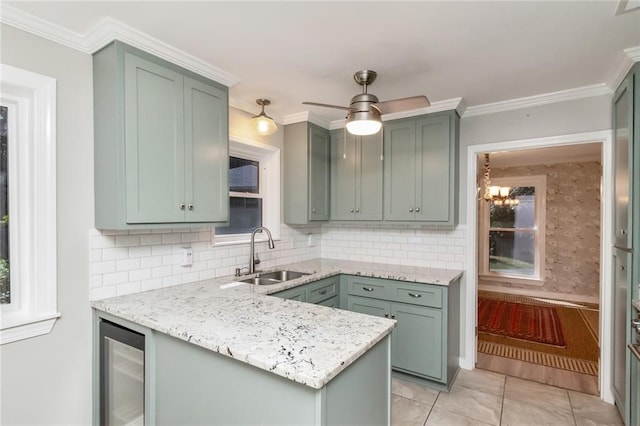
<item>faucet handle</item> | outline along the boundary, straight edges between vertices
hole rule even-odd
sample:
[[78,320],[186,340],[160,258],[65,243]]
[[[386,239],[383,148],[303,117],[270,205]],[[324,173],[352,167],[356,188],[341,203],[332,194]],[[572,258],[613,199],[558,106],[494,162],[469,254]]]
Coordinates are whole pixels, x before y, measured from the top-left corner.
[[242,275],[242,271],[246,269],[248,274],[249,268],[247,267],[237,267],[239,268],[235,268],[235,275],[236,277],[240,277]]

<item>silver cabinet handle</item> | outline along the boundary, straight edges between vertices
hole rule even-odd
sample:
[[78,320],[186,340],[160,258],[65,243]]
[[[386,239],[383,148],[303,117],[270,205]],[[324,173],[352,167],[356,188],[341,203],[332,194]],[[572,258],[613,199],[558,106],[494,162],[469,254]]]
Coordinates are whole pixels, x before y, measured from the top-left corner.
[[624,272],[625,270],[626,272],[626,267],[625,265],[621,265],[620,268],[620,270]]
[[350,209],[350,213],[353,213],[354,211],[354,209]]
[[409,208],[409,212],[413,212],[413,208]]
[[391,314],[391,319],[395,319],[396,315],[395,314]]
[[356,213],[359,213],[359,209],[357,207],[355,210]]
[[389,318],[389,314],[387,313],[385,313],[384,316],[385,318]]
[[640,319],[632,319],[631,321],[631,325],[637,328],[638,327],[640,327]]
[[620,229],[620,233],[621,235],[625,235],[627,234],[627,230],[625,229]]
[[325,289],[323,289],[319,291],[319,294],[323,295],[327,293],[327,290]]
[[183,202],[179,204],[180,211],[181,210],[185,210],[185,208],[186,204]]
[[416,207],[415,210],[415,212],[420,212],[420,208],[418,207]]
[[195,210],[194,209],[194,205],[191,203],[188,204],[188,209],[191,211]]
[[312,213],[316,213],[316,209],[314,208],[312,208]]
[[374,291],[374,288],[370,287],[363,287],[363,291],[364,290],[368,292]]
[[423,296],[421,294],[409,293],[408,294],[409,296],[415,298],[419,298]]

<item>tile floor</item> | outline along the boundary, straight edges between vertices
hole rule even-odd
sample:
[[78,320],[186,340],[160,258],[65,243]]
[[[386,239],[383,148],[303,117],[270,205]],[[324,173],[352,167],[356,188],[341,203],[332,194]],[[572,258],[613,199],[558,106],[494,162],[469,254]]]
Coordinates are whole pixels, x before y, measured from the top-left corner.
[[615,407],[602,401],[599,397],[529,381],[483,370],[476,369],[472,371],[461,369],[450,392],[438,392],[416,384],[394,378],[392,382],[392,425],[404,426],[493,425],[570,425],[574,426],[591,425],[623,425]]

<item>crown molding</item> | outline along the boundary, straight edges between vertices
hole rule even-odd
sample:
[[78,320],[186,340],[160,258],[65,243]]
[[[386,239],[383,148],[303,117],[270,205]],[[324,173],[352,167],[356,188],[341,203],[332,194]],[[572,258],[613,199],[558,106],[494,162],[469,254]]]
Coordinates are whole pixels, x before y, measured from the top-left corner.
[[282,123],[285,125],[297,123],[307,121],[327,129],[331,129],[331,122],[318,116],[310,111],[304,111],[295,113],[283,116]]
[[103,18],[93,27],[84,34],[77,33],[10,6],[2,5],[0,16],[0,22],[85,53],[92,54],[116,39],[141,49],[189,70],[230,87],[240,82],[239,78],[198,58],[147,34],[110,17]]
[[640,46],[624,49],[624,53],[634,62],[640,62]]
[[575,100],[591,97],[610,95],[613,93],[612,89],[605,83],[598,84],[544,94],[481,105],[468,107],[464,114],[464,118],[513,110]]

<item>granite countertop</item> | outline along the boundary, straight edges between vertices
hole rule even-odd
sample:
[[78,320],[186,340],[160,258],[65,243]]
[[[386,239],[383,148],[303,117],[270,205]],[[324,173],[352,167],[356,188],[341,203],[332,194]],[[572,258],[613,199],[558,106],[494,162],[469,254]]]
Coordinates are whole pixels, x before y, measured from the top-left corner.
[[448,285],[461,276],[462,272],[458,271],[322,259],[283,265],[278,268],[312,273],[306,276],[277,285],[261,286],[234,283],[236,277],[225,277],[91,302],[93,308],[219,353],[316,389],[321,388],[392,331],[396,321],[338,309],[272,297],[268,294],[338,274],[350,274],[433,284]]

